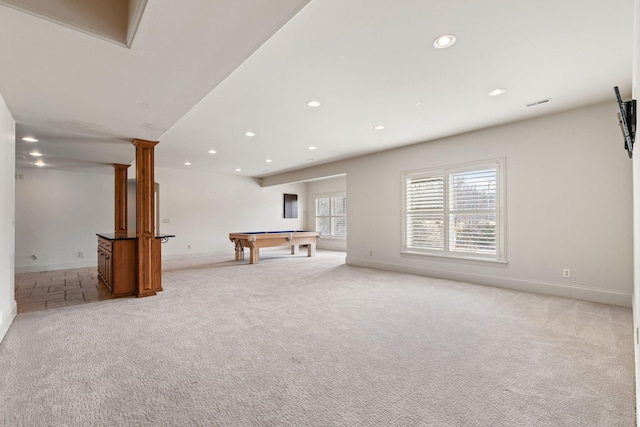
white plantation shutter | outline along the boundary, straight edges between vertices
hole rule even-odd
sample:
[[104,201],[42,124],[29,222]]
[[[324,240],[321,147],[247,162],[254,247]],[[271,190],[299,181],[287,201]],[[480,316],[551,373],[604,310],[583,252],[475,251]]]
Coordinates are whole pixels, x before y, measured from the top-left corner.
[[444,177],[426,177],[407,180],[406,194],[407,206],[407,243],[409,247],[440,250],[444,249]]
[[497,169],[487,169],[449,175],[449,250],[453,252],[479,253],[496,254],[496,179]]
[[503,260],[503,243],[504,239],[500,191],[502,160],[497,160],[488,164],[432,170],[404,175],[404,230],[403,251],[432,254],[455,257],[466,257]]
[[331,197],[331,209],[332,213],[331,222],[331,235],[337,237],[346,237],[347,228],[346,217],[346,196],[342,195]]
[[347,229],[346,213],[347,203],[345,194],[331,194],[316,196],[316,231],[320,232],[322,236],[329,237],[346,237]]

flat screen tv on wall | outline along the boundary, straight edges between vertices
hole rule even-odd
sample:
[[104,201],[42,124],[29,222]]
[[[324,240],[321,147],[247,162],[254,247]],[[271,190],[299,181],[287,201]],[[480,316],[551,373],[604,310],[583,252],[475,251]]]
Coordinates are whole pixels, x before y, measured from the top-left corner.
[[629,157],[632,158],[632,155],[635,137],[636,119],[636,100],[622,101],[618,87],[616,86],[614,90],[616,96],[619,109],[618,115],[620,127],[623,135],[625,147]]

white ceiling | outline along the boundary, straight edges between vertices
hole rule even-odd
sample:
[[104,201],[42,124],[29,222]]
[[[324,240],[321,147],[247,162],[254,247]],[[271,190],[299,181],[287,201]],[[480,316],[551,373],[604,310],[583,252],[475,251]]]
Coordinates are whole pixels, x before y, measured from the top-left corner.
[[[246,0],[191,0],[187,1],[149,0],[130,50],[8,7],[0,6],[0,91],[17,122],[18,137],[31,134],[41,139],[36,145],[17,141],[17,166],[31,167],[34,159],[27,154],[35,147],[43,152],[46,167],[111,172],[110,163],[130,163],[134,157],[133,138],[157,140],[155,166],[247,175],[255,177],[433,139],[614,99],[612,87],[618,85],[628,99],[631,92],[633,0],[541,0],[537,1],[511,0],[311,0]],[[456,34],[457,43],[447,50],[436,50],[431,46],[435,37],[448,33]],[[486,93],[495,88],[507,88],[505,95],[490,98]],[[313,110],[305,105],[312,98],[323,103]],[[549,98],[551,102],[528,108],[524,105]],[[372,128],[381,123],[386,128],[379,132]],[[256,132],[254,137],[245,136],[246,131]]]

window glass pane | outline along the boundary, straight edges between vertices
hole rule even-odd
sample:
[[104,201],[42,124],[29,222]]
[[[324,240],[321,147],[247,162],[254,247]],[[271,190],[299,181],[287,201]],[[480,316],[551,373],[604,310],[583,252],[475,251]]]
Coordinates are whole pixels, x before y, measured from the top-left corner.
[[332,217],[331,220],[331,235],[338,237],[345,237],[346,235],[347,226],[346,221],[346,217]]
[[330,218],[328,217],[317,217],[316,220],[316,231],[321,232],[319,233],[323,236],[328,236],[330,235],[331,227]]
[[330,198],[328,197],[320,197],[316,199],[316,215],[321,216],[329,216],[330,214]]
[[332,215],[346,215],[346,197],[344,196],[335,196],[331,198],[332,200]]

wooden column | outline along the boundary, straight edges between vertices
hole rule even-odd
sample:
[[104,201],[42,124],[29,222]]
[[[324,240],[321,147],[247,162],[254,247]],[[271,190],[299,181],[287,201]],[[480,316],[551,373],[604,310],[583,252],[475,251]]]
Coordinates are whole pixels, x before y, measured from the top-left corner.
[[154,148],[159,142],[136,139],[132,142],[136,148],[136,169],[137,191],[136,199],[137,243],[137,296],[142,297],[155,295],[157,291],[161,290],[156,271],[159,254],[155,244],[154,183]]
[[114,202],[115,210],[115,228],[114,232],[117,237],[123,237],[127,235],[127,170],[130,165],[120,164],[113,164],[115,171],[115,204]]

